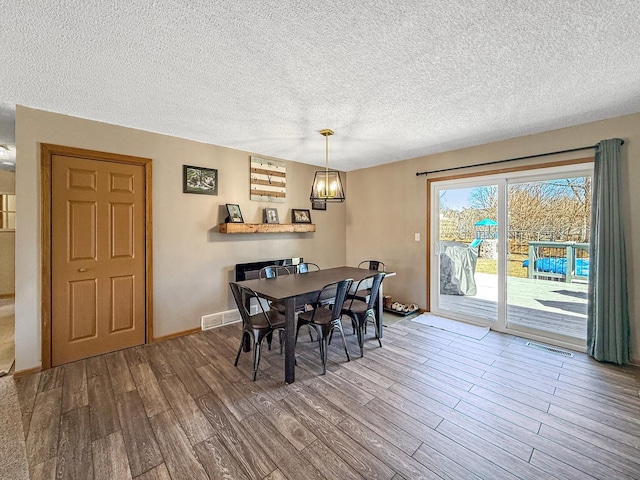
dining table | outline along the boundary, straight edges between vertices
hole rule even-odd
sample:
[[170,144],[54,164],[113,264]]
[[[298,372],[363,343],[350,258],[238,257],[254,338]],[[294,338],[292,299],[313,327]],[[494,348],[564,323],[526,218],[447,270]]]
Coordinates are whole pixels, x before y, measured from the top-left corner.
[[[347,279],[352,279],[354,289],[359,281],[379,273],[378,271],[347,266],[342,266],[297,274],[281,275],[270,279],[260,278],[236,282],[240,285],[251,288],[258,296],[272,302],[278,302],[284,304],[286,325],[285,330],[285,383],[293,383],[295,379],[295,344],[296,336],[295,313],[298,306],[316,301],[319,293],[326,285]],[[382,339],[383,333],[382,325],[383,303],[383,281],[380,286],[376,302],[376,312],[378,335]],[[395,272],[384,272],[385,276],[394,276]]]

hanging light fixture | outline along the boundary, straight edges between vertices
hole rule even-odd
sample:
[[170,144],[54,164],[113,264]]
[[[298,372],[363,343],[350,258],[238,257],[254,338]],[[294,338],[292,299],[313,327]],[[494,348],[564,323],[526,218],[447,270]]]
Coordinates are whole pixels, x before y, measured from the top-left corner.
[[343,202],[345,199],[344,191],[339,171],[333,170],[329,170],[328,163],[328,137],[335,133],[329,129],[320,130],[320,134],[325,137],[326,150],[325,159],[325,169],[321,171],[316,171],[315,174],[310,197],[311,202]]

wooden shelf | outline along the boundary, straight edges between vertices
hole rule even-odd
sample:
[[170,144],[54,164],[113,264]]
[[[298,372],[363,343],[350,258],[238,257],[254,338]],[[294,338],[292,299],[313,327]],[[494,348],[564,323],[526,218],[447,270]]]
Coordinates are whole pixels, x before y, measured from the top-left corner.
[[271,233],[299,233],[316,232],[316,225],[304,223],[300,224],[258,224],[236,223],[221,223],[219,226],[219,232],[226,234]]

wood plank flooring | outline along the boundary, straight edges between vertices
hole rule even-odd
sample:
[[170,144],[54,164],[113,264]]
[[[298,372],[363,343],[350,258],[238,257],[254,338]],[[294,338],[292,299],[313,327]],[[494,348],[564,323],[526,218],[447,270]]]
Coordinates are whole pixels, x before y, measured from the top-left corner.
[[241,332],[237,324],[184,337],[96,357],[17,379],[31,477],[35,479],[298,479],[530,479],[563,478],[640,479],[640,369],[601,364],[579,353],[570,359],[526,347],[524,339],[493,332],[480,341],[413,323],[407,319],[387,327],[381,349],[368,333],[364,358],[357,358],[358,346],[349,326],[345,326],[353,361],[347,363],[339,339],[329,349],[327,374],[322,376],[317,346],[302,333],[297,349],[296,383],[283,384],[283,359],[277,347],[264,353],[256,382],[251,381],[251,354],[242,353],[238,369],[232,365]]

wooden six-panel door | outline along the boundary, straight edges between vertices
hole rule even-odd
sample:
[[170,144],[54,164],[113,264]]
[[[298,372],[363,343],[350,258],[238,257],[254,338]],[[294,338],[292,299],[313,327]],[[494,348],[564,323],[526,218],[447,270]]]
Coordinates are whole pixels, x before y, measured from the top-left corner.
[[146,298],[145,293],[145,177],[143,166],[54,154],[51,159],[51,302],[52,366],[145,343]]

